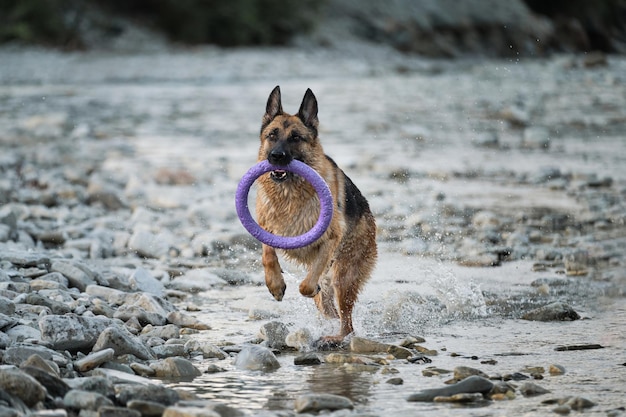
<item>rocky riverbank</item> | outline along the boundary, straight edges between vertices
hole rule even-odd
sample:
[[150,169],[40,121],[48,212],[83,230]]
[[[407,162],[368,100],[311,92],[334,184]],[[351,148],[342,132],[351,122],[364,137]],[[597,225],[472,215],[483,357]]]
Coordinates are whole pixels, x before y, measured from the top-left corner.
[[[626,232],[626,94],[626,60],[613,56],[591,61],[589,57],[565,56],[542,61],[437,62],[405,57],[387,49],[361,46],[362,57],[339,50],[178,50],[132,56],[3,49],[0,53],[0,324],[2,411],[7,415],[282,416],[336,408],[335,415],[381,414],[380,405],[319,389],[289,397],[281,410],[254,411],[234,401],[207,401],[202,389],[181,388],[180,382],[245,371],[271,379],[271,370],[297,359],[299,368],[321,365],[352,375],[376,375],[376,382],[389,382],[404,399],[425,389],[439,389],[458,365],[442,346],[454,344],[453,339],[436,336],[454,318],[491,316],[515,326],[533,319],[559,324],[616,310],[615,329],[623,322]],[[311,352],[318,325],[292,325],[298,314],[315,319],[315,311],[264,300],[258,243],[246,234],[236,218],[232,196],[239,177],[255,162],[258,126],[268,92],[280,83],[291,111],[307,86],[319,97],[324,148],[340,163],[368,197],[378,221],[381,264],[357,313],[356,328],[369,347],[347,346],[345,352]],[[495,404],[497,399],[513,399],[536,415],[552,409],[561,414],[599,404],[595,409],[619,416],[624,407],[612,389],[604,400],[592,392],[581,396],[575,381],[563,392],[553,371],[567,366],[533,358],[546,369],[524,369],[506,355],[499,371],[482,371],[471,390],[427,391],[432,400]],[[603,357],[623,359],[624,337],[612,330],[575,340],[553,327],[551,345],[600,345]],[[554,393],[544,407],[530,402],[540,389],[516,380],[545,377]],[[453,268],[470,272],[482,289],[463,292],[466,285],[434,271]],[[412,267],[417,258],[441,261],[428,276]],[[439,293],[423,294],[416,289],[426,281],[437,281]],[[431,333],[426,343],[409,338],[419,330]],[[410,365],[429,372],[416,380]],[[615,365],[609,380],[624,372]],[[475,349],[491,351],[488,342]]]

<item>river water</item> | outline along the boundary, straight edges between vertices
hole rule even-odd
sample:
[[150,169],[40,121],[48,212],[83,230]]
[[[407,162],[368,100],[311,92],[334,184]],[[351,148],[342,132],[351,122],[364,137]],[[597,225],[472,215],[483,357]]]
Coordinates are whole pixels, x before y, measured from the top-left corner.
[[[100,161],[103,177],[127,187],[150,178],[155,169],[184,170],[197,178],[194,187],[154,185],[154,181],[142,183],[150,206],[172,217],[171,233],[183,240],[198,234],[198,227],[227,240],[245,233],[235,217],[233,197],[238,178],[256,161],[258,127],[268,93],[280,83],[285,111],[295,112],[306,88],[312,88],[320,104],[321,137],[327,153],[340,164],[370,201],[379,229],[380,261],[355,310],[356,335],[394,344],[408,336],[425,337],[424,346],[437,352],[430,364],[389,361],[398,374],[355,370],[339,365],[295,366],[292,359],[301,352],[282,352],[279,369],[270,373],[237,370],[230,360],[198,362],[201,369],[213,363],[226,370],[172,385],[205,398],[227,403],[251,415],[270,410],[288,416],[297,395],[312,392],[343,394],[354,401],[357,410],[334,415],[465,416],[549,415],[554,406],[541,404],[545,399],[579,395],[597,403],[586,415],[623,414],[626,403],[626,272],[624,256],[626,248],[626,59],[610,56],[608,66],[585,68],[578,57],[565,56],[542,60],[437,62],[408,57],[376,48],[363,55],[329,51],[203,49],[131,55],[102,53],[66,54],[47,51],[6,49],[0,52],[0,131],[36,131],[36,127],[68,129],[74,139],[58,139],[71,149],[75,146]],[[225,254],[200,260],[210,267],[230,268],[247,273],[257,285],[218,286],[198,292],[184,303],[193,303],[196,314],[213,328],[196,336],[219,346],[254,341],[261,325],[270,320],[282,321],[292,330],[307,329],[315,338],[336,331],[337,324],[319,318],[313,304],[296,293],[303,272],[285,263],[288,289],[283,303],[276,303],[262,284],[259,250],[232,246]],[[405,398],[419,390],[441,386],[451,375],[427,377],[421,374],[429,365],[451,370],[458,366],[471,366],[493,376],[525,371],[526,367],[563,365],[566,374],[533,381],[552,392],[542,396],[462,407],[433,403],[408,403]],[[519,319],[524,312],[558,300],[571,305],[583,318],[573,322],[533,322]],[[586,274],[566,276],[563,258],[578,251],[584,254]],[[206,223],[181,229],[176,221],[204,203]],[[602,350],[555,351],[559,345],[601,344]],[[403,386],[385,383],[392,376],[402,377]]]

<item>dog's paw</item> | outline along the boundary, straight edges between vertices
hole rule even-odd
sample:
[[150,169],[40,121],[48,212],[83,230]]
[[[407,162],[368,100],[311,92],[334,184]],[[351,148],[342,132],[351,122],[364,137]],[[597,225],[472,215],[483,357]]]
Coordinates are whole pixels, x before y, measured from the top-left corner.
[[283,298],[286,290],[286,285],[283,281],[282,285],[271,287],[267,286],[270,292],[277,301],[282,301]]
[[321,338],[315,342],[314,347],[317,350],[323,351],[342,350],[346,348],[348,343],[345,341],[344,337],[340,336],[326,336]]
[[316,284],[317,285],[313,286],[306,285],[306,281],[304,281],[300,284],[299,289],[301,295],[311,298],[315,296],[319,293],[321,289],[320,285]]

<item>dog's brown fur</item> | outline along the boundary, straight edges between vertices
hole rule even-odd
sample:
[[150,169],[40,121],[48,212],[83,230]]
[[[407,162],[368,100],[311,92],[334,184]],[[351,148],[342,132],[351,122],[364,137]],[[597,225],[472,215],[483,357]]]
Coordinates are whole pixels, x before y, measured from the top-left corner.
[[[269,96],[261,128],[258,161],[267,160],[274,165],[285,166],[294,159],[300,160],[314,169],[325,179],[333,195],[334,207],[333,218],[326,232],[315,242],[305,247],[283,251],[286,257],[305,266],[308,273],[299,286],[300,293],[307,297],[313,297],[319,310],[327,317],[340,318],[341,326],[339,334],[323,338],[326,343],[337,343],[353,332],[352,311],[360,291],[370,276],[376,262],[377,254],[375,221],[365,198],[333,160],[325,155],[318,136],[317,100],[310,89],[306,91],[298,113],[294,115],[283,113],[280,90],[278,85]],[[259,189],[257,197],[256,212],[260,226],[272,233],[284,236],[298,236],[311,229],[317,221],[320,213],[319,199],[313,187],[300,176],[275,170],[258,178]],[[275,249],[264,244],[262,256],[267,287],[276,300],[282,300],[286,287]]]

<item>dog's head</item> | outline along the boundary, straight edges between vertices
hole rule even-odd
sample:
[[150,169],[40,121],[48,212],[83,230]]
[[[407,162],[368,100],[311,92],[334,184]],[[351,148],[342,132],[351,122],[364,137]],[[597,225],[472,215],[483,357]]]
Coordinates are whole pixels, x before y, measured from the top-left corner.
[[[260,136],[259,160],[268,160],[272,165],[285,166],[295,159],[314,167],[316,159],[323,155],[318,137],[318,107],[316,98],[311,90],[307,89],[297,114],[291,115],[283,112],[281,100],[280,86],[276,86],[269,96],[266,107],[266,111],[263,117]],[[277,182],[281,182],[291,178],[292,174],[283,170],[277,170],[270,173],[272,179]]]

